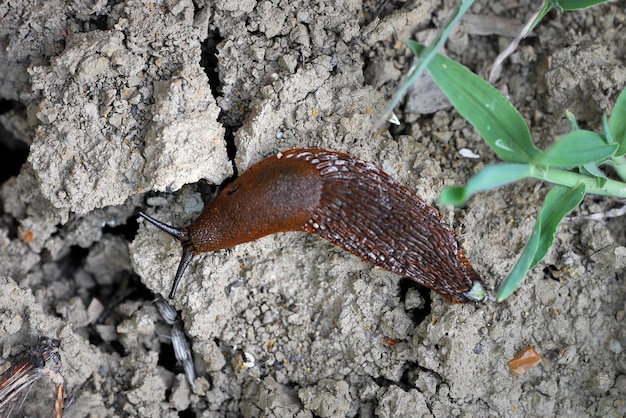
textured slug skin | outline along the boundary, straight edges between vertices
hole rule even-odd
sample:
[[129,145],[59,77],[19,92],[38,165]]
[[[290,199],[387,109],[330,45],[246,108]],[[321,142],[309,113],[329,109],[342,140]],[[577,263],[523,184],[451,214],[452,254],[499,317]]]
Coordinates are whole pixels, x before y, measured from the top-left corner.
[[311,219],[319,204],[322,191],[322,180],[315,165],[296,158],[278,158],[274,156],[255,164],[222,190],[208,205],[194,222],[185,229],[196,253],[208,252],[231,247],[241,243],[248,242],[273,233],[302,230],[304,225]]
[[293,149],[268,158],[254,165],[221,191],[194,222],[183,230],[189,237],[193,254],[223,249],[277,232],[300,231],[316,234],[363,259],[432,289],[454,302],[466,302],[474,300],[465,295],[480,278],[459,247],[450,227],[443,221],[436,210],[428,205],[410,190],[373,165],[343,153],[320,150]]

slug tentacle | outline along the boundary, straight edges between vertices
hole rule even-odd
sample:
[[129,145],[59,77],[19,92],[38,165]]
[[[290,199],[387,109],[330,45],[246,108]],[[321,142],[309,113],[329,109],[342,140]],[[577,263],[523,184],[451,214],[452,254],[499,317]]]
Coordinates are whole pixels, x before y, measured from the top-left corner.
[[183,274],[196,252],[192,241],[186,231],[187,228],[181,229],[175,228],[153,218],[140,210],[136,213],[145,219],[149,222],[178,239],[181,243],[183,250],[183,255],[179,264],[169,297],[171,299],[173,299],[177,288],[179,284]]
[[193,251],[192,251],[187,248],[183,247],[183,254],[177,270],[173,284],[170,292],[168,298],[173,299],[176,291],[181,279],[184,272],[192,259],[194,255]]
[[189,240],[188,236],[184,230],[173,227],[155,219],[148,215],[144,212],[138,209],[137,214],[145,219],[162,230],[177,238],[182,242]]

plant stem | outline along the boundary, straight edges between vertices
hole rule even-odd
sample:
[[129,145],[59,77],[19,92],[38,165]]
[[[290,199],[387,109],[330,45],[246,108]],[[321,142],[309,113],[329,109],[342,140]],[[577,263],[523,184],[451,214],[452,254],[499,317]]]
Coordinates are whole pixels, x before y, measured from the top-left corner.
[[534,166],[530,176],[535,178],[570,187],[574,187],[581,183],[585,184],[587,193],[613,196],[622,198],[626,198],[626,183],[609,179],[600,179],[560,169],[541,168]]

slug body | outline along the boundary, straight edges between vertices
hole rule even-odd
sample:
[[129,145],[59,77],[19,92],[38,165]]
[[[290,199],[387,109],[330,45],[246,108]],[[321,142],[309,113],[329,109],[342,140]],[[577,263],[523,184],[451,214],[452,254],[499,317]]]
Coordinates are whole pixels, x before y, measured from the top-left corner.
[[292,149],[255,164],[222,190],[218,195],[189,226],[182,229],[173,228],[139,212],[142,217],[181,240],[183,248],[183,255],[170,296],[172,298],[185,269],[194,255],[227,248],[277,232],[300,231],[316,234],[363,259],[432,289],[454,302],[480,301],[485,295],[480,279],[459,247],[451,229],[442,219],[436,211],[410,190],[375,166],[344,153],[321,150]]

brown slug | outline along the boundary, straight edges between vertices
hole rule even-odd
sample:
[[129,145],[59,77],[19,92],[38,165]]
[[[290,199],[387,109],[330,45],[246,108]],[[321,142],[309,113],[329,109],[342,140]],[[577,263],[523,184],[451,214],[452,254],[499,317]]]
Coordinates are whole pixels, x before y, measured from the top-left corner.
[[227,248],[278,232],[299,231],[316,234],[365,260],[428,287],[456,303],[483,300],[485,293],[480,278],[459,247],[451,229],[436,211],[409,189],[372,164],[344,153],[313,149],[292,149],[261,161],[251,167],[221,191],[204,209],[197,219],[182,229],[173,228],[139,211],[139,215],[182,242],[183,253],[169,297],[173,298],[183,273],[194,255]]

